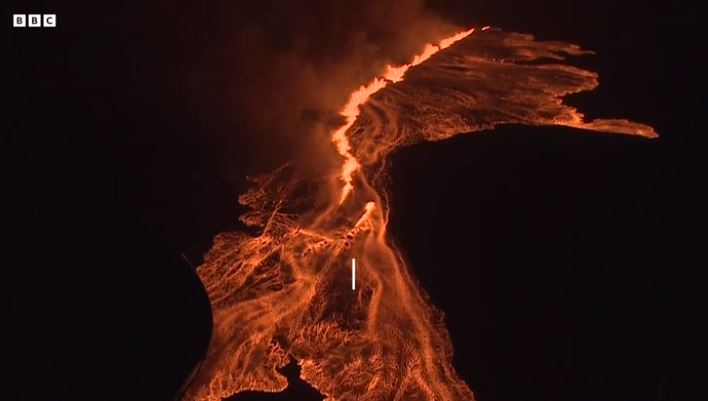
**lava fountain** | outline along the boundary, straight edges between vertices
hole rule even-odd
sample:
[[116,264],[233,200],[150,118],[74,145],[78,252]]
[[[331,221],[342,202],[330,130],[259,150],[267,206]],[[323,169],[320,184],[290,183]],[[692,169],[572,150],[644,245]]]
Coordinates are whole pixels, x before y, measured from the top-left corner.
[[[540,42],[528,35],[486,29],[462,31],[427,46],[406,65],[387,67],[380,76],[354,90],[340,112],[343,123],[329,134],[341,163],[319,178],[305,178],[292,163],[255,179],[253,188],[238,199],[251,210],[240,217],[243,223],[258,229],[258,236],[238,232],[218,234],[198,273],[206,288],[213,310],[213,334],[206,357],[183,393],[183,400],[216,401],[245,390],[276,392],[286,389],[287,381],[277,370],[294,358],[301,367],[301,377],[332,401],[453,401],[474,400],[473,394],[451,365],[453,349],[440,312],[433,307],[387,236],[388,204],[385,185],[387,155],[399,147],[493,128],[499,124],[562,125],[593,131],[657,137],[652,127],[622,119],[584,121],[583,114],[562,102],[563,96],[597,87],[597,74],[564,64],[565,57],[590,53],[563,42]],[[358,264],[356,290],[352,291],[349,265],[353,257]]]

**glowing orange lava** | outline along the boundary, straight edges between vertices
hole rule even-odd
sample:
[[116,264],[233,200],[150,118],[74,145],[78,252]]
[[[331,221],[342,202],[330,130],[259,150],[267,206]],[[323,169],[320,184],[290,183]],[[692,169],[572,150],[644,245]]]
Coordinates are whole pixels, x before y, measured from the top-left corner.
[[341,204],[353,188],[352,183],[352,175],[360,166],[357,160],[351,153],[346,133],[354,123],[359,115],[359,107],[365,103],[372,95],[385,87],[390,83],[396,83],[403,80],[405,74],[409,68],[418,65],[427,60],[438,52],[465,38],[474,32],[474,28],[468,30],[459,32],[443,39],[436,45],[428,43],[420,54],[415,55],[411,63],[398,66],[388,65],[383,76],[375,78],[370,82],[361,86],[352,93],[347,102],[340,111],[340,115],[345,118],[345,124],[338,128],[332,135],[332,140],[335,144],[339,154],[343,156],[345,161],[342,168],[340,177],[344,183],[340,199]]
[[[219,234],[198,273],[208,293],[213,313],[213,334],[207,355],[183,394],[183,400],[216,401],[245,390],[283,391],[288,381],[277,371],[293,357],[301,367],[301,377],[331,401],[474,401],[473,393],[452,367],[452,346],[440,312],[432,306],[387,235],[389,206],[385,186],[386,156],[397,148],[426,140],[441,140],[455,135],[490,129],[499,124],[565,125],[589,130],[655,137],[652,127],[622,119],[584,121],[582,113],[562,103],[563,96],[597,87],[597,74],[560,63],[567,56],[585,53],[574,45],[557,42],[537,42],[531,36],[484,29],[472,36],[473,30],[462,31],[427,46],[406,65],[387,67],[383,75],[354,90],[340,111],[345,122],[330,135],[342,163],[316,179],[299,173],[296,165],[290,164],[254,180],[254,187],[238,199],[251,210],[240,218],[246,224],[260,229],[257,237],[238,232]],[[349,263],[356,258],[356,291],[352,291]]]

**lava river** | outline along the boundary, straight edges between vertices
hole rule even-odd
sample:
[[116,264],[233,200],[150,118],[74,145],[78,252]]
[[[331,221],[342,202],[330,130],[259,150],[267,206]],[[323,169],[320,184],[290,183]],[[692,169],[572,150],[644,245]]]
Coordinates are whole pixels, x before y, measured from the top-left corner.
[[[213,334],[206,357],[183,392],[183,400],[219,400],[245,390],[283,391],[288,380],[276,370],[295,359],[301,367],[301,377],[331,401],[473,401],[473,393],[452,367],[452,345],[440,311],[435,309],[388,238],[387,223],[390,206],[386,193],[386,157],[395,149],[422,141],[442,140],[455,135],[493,129],[497,124],[561,125],[602,132],[657,137],[652,127],[622,119],[584,121],[583,114],[562,102],[563,96],[597,87],[597,74],[565,64],[566,57],[588,53],[577,46],[560,42],[541,42],[528,35],[484,29],[462,31],[427,46],[406,65],[388,67],[380,76],[354,90],[340,112],[342,123],[330,131],[332,153],[340,161],[319,177],[301,174],[294,162],[255,179],[251,190],[240,197],[240,202],[251,209],[240,220],[257,229],[258,235],[235,232],[219,234],[197,272],[207,290],[213,313]],[[357,259],[356,289],[352,291],[350,270],[352,257]]]

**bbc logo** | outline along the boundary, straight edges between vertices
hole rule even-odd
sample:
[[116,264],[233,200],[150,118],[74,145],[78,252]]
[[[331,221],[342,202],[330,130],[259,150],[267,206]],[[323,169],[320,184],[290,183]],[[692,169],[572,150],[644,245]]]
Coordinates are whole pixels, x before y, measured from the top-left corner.
[[56,18],[56,14],[13,14],[13,27],[56,27],[57,20]]

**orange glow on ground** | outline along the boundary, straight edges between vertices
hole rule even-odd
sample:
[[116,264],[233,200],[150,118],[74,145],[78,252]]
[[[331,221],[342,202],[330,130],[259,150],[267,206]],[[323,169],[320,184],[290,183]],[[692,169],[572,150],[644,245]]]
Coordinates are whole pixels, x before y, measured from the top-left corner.
[[[314,179],[288,165],[255,179],[253,188],[238,199],[249,211],[240,220],[257,231],[256,236],[241,232],[218,234],[198,273],[210,298],[213,314],[213,335],[206,357],[183,395],[183,401],[217,401],[246,390],[279,392],[289,385],[278,370],[294,358],[301,367],[301,377],[331,401],[474,401],[474,394],[453,368],[451,341],[441,314],[428,299],[387,232],[389,206],[385,180],[387,156],[397,148],[419,142],[443,140],[459,134],[489,130],[500,124],[559,125],[600,132],[619,133],[650,138],[658,136],[650,126],[621,119],[601,119],[585,122],[582,112],[561,102],[567,94],[595,89],[598,74],[561,63],[565,56],[587,54],[577,46],[560,42],[537,42],[529,35],[500,32],[486,28],[473,36],[470,28],[428,45],[406,65],[386,67],[383,74],[354,90],[339,112],[345,123],[331,133],[332,153],[343,161]],[[356,290],[352,290],[352,260],[356,259]],[[405,75],[411,67],[418,65],[416,74]],[[443,269],[447,266],[433,265],[425,268]]]

